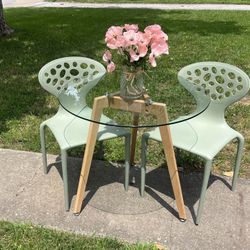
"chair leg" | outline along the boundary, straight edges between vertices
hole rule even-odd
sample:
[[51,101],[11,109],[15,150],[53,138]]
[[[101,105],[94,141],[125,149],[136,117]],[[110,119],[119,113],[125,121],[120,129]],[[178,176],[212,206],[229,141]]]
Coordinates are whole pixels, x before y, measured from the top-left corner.
[[40,137],[41,149],[43,161],[44,173],[45,174],[47,174],[48,173],[47,162],[46,144],[45,133],[45,126],[46,125],[42,124],[40,126]]
[[125,138],[125,184],[124,182],[125,189],[127,192],[129,185],[129,180],[130,164],[130,135],[126,135]]
[[208,184],[208,182],[210,175],[212,164],[212,160],[207,160],[205,166],[203,180],[203,182],[200,197],[199,205],[197,213],[196,222],[197,226],[199,224],[200,220],[204,205],[206,192]]
[[141,147],[141,177],[140,194],[142,196],[144,196],[145,186],[146,169],[146,163],[147,159],[146,156],[148,141],[148,136],[149,135],[145,134],[142,136]]
[[237,154],[235,164],[233,177],[232,184],[232,191],[234,191],[236,187],[236,185],[238,178],[240,168],[240,164],[242,157],[243,150],[244,144],[244,138],[243,136],[241,137],[236,138],[238,139]]
[[65,206],[65,210],[68,211],[69,211],[69,197],[68,186],[68,182],[67,165],[67,151],[65,150],[61,150],[61,154],[62,170],[63,179],[64,189]]

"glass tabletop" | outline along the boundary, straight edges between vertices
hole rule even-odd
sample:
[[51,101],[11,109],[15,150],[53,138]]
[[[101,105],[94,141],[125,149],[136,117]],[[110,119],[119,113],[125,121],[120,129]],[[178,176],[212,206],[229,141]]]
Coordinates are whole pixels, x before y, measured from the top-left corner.
[[[140,100],[140,104],[144,104],[146,110],[152,108],[153,105],[165,105],[167,112],[168,120],[163,122],[161,119],[157,119],[151,112],[144,112],[140,113],[127,111],[119,109],[115,109],[109,106],[103,108],[103,112],[100,120],[93,119],[92,114],[93,106],[95,98],[99,97],[107,98],[107,102],[112,101],[112,98],[119,96],[119,92],[109,93],[108,91],[100,95],[100,90],[95,86],[86,97],[86,92],[81,92],[81,88],[79,90],[72,85],[64,88],[59,95],[58,98],[60,105],[67,111],[76,117],[87,121],[109,126],[133,128],[140,128],[155,127],[174,124],[186,121],[199,115],[205,111],[210,103],[210,99],[205,96],[203,97],[195,98],[185,90],[181,93],[172,90],[170,95],[163,99],[161,95],[156,94],[153,96],[146,95],[136,100]],[[135,100],[127,100],[121,98],[127,107],[137,104]],[[161,114],[157,115],[161,117]]]

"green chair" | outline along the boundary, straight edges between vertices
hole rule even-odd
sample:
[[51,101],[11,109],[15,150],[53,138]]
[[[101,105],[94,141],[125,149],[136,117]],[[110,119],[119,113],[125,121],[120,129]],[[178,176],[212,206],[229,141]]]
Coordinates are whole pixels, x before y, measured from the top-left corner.
[[[181,85],[189,91],[194,97],[197,103],[197,110],[201,106],[207,104],[207,98],[211,99],[207,109],[201,114],[189,120],[175,124],[170,126],[171,133],[174,146],[200,156],[205,159],[205,165],[203,181],[200,197],[199,205],[195,224],[199,224],[204,204],[206,191],[211,170],[213,159],[216,155],[227,143],[236,138],[238,141],[238,146],[233,178],[232,183],[232,190],[235,190],[237,180],[241,161],[244,142],[243,136],[228,125],[225,119],[224,113],[226,108],[231,104],[239,100],[249,92],[250,82],[249,78],[243,71],[236,67],[228,64],[216,62],[199,62],[187,66],[181,69],[178,74],[178,79]],[[143,195],[145,186],[146,147],[149,138],[161,142],[161,138],[158,127],[154,130],[144,134],[142,138],[142,147],[141,180],[141,195]]]
[[[86,97],[88,93],[103,77],[106,71],[103,65],[91,59],[82,57],[67,57],[58,59],[52,61],[43,66],[39,72],[38,78],[41,85],[44,89],[58,98],[63,94],[63,98],[60,100],[63,106],[65,106],[71,111],[81,117],[91,118],[92,109],[87,106],[86,101]],[[61,152],[62,172],[64,186],[65,208],[68,211],[70,207],[68,187],[67,164],[67,150],[74,147],[86,144],[89,124],[90,122],[75,116],[67,111],[60,105],[59,106],[58,112],[51,118],[41,123],[40,128],[41,149],[43,158],[44,173],[47,174],[47,161],[45,139],[45,128],[47,127],[51,130],[57,141],[60,147]],[[122,128],[111,126],[100,125],[97,140],[101,141],[118,137],[125,137],[125,189],[127,190],[129,182],[129,166],[130,144],[130,132],[127,130]],[[101,122],[114,124],[114,122],[104,115],[101,115]]]

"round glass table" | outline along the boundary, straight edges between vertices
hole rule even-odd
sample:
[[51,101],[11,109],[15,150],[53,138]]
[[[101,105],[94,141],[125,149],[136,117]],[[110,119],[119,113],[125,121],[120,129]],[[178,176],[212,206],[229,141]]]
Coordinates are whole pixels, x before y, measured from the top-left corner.
[[79,214],[81,207],[84,195],[95,144],[98,130],[100,124],[107,126],[131,128],[131,147],[130,162],[133,163],[137,133],[138,128],[148,128],[159,127],[171,182],[180,219],[186,221],[186,216],[183,199],[171,136],[169,127],[196,117],[205,111],[209,104],[210,100],[204,96],[204,99],[194,98],[187,92],[172,91],[170,96],[164,99],[160,93],[161,90],[155,92],[154,97],[144,94],[141,98],[133,100],[127,100],[120,97],[118,93],[109,93],[107,92],[103,95],[100,94],[100,89],[94,87],[86,97],[86,92],[83,92],[73,85],[65,87],[58,97],[61,106],[68,112],[74,116],[84,120],[89,121],[88,139],[86,145],[82,167],[74,209],[74,214]]
[[[211,99],[198,97],[195,100],[187,91],[182,97],[178,93],[174,94],[171,94],[171,97],[164,100],[162,98],[152,97],[146,94],[139,99],[131,100],[125,100],[119,97],[119,92],[111,93],[106,92],[102,97],[98,91],[91,91],[91,96],[86,98],[73,87],[69,87],[61,92],[58,97],[60,105],[67,111],[76,117],[91,122],[109,126],[131,128],[151,128],[180,123],[196,117],[205,111],[209,105]],[[95,97],[105,98],[107,102],[102,107],[102,113],[111,119],[106,120],[98,119],[91,116]],[[155,110],[155,106],[164,106],[164,111],[166,108],[167,114],[167,120],[165,121],[155,116],[159,115]],[[120,98],[124,101],[125,105],[120,102],[114,105],[122,105],[122,107],[114,107],[113,101],[117,102]],[[139,113],[140,119],[136,119]],[[136,104],[135,101],[139,101]]]

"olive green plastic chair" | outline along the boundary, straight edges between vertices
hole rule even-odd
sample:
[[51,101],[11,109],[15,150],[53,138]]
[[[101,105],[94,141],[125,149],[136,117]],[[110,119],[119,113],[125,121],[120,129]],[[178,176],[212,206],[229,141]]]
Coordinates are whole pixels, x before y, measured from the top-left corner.
[[[82,57],[67,57],[54,60],[43,66],[39,72],[38,78],[40,83],[43,88],[58,98],[63,92],[64,96],[62,105],[65,105],[71,111],[79,115],[90,119],[91,117],[92,109],[87,106],[86,101],[86,97],[88,93],[98,82],[104,76],[106,71],[103,65],[91,59]],[[64,187],[65,209],[69,211],[70,205],[68,187],[67,164],[67,150],[74,147],[86,144],[88,132],[89,122],[75,116],[67,111],[60,105],[57,113],[49,119],[41,123],[40,128],[41,149],[43,158],[44,173],[47,174],[47,161],[45,139],[45,127],[48,127],[54,135],[60,147],[61,153],[62,171]],[[127,191],[129,180],[130,131],[122,128],[111,126],[100,125],[97,140],[101,141],[118,137],[125,137],[125,188]],[[114,124],[115,123],[103,114],[101,117],[101,122]]]
[[[232,190],[235,189],[241,161],[244,141],[243,136],[228,125],[225,119],[224,112],[229,105],[239,100],[246,95],[249,89],[249,77],[243,71],[236,67],[228,64],[216,62],[199,62],[187,66],[181,69],[178,74],[178,81],[195,97],[197,104],[197,110],[201,106],[207,104],[207,98],[211,99],[207,109],[201,114],[187,121],[175,124],[170,126],[173,144],[177,148],[185,150],[200,156],[205,159],[205,165],[203,181],[200,197],[199,205],[195,224],[199,224],[202,211],[204,206],[205,196],[212,165],[212,160],[223,147],[232,140],[236,138],[238,142],[237,154],[232,183]],[[142,140],[141,186],[141,195],[143,195],[145,186],[146,146],[149,138],[157,141],[161,141],[161,137],[158,128],[150,132],[143,135]]]

